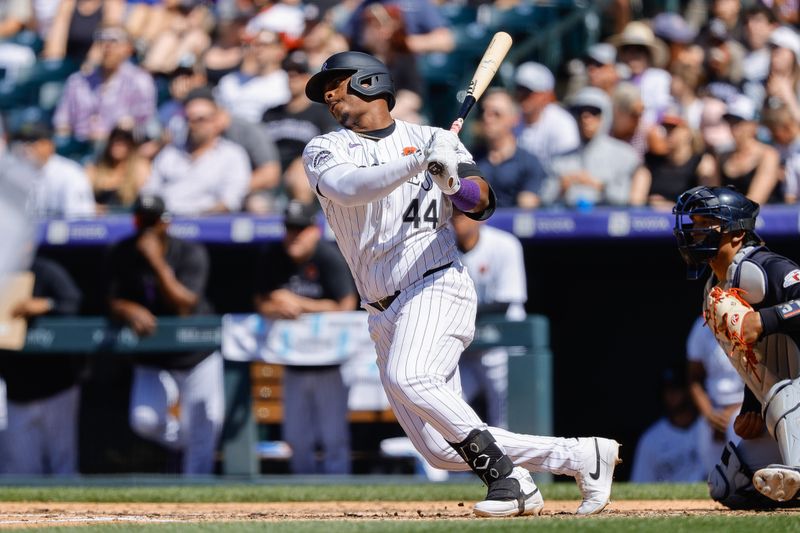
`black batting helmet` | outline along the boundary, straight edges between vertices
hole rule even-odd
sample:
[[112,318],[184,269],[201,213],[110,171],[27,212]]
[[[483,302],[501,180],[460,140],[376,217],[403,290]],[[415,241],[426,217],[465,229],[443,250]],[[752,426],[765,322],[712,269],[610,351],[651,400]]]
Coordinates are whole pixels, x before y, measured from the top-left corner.
[[386,94],[390,111],[395,105],[395,89],[387,66],[376,58],[366,53],[351,51],[347,51],[331,55],[322,66],[320,71],[311,77],[306,86],[305,91],[310,100],[325,104],[324,95],[325,84],[333,78],[342,74],[353,75],[349,86],[357,93],[368,97]]
[[[673,210],[676,220],[674,230],[680,252],[688,267],[688,278],[697,280],[703,272],[707,263],[718,254],[722,233],[741,231],[749,232],[753,240],[762,241],[755,232],[756,220],[760,209],[759,205],[731,187],[713,187],[700,186],[691,189],[681,194]],[[692,216],[710,217],[719,221],[719,229],[696,227]]]

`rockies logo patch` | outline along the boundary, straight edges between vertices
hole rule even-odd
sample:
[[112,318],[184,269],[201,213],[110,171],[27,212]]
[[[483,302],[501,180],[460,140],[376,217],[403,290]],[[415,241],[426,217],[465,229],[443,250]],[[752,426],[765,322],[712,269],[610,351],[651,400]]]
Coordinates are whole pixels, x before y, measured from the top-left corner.
[[311,167],[317,168],[321,165],[330,160],[334,156],[331,152],[327,150],[322,150],[315,155],[312,161]]

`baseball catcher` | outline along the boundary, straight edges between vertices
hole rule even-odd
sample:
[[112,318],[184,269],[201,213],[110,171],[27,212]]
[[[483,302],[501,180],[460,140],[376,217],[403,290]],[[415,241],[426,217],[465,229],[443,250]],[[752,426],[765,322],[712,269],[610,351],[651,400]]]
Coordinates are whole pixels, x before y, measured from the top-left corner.
[[742,439],[739,444],[728,443],[718,464],[711,472],[708,480],[711,497],[731,508],[765,508],[796,504],[800,480],[800,382],[800,267],[794,262],[767,249],[755,229],[760,206],[732,188],[700,186],[681,194],[673,211],[676,218],[674,232],[680,252],[688,267],[688,279],[698,279],[709,266],[712,274],[705,286],[703,308],[707,324],[747,386],[741,411],[734,421],[734,430]]

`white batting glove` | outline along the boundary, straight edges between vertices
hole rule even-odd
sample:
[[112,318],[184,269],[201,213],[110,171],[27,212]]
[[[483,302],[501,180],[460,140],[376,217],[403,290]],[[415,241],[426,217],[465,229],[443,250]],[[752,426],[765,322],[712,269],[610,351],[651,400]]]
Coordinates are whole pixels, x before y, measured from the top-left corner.
[[[434,133],[423,152],[423,156],[428,166],[429,171],[433,180],[443,193],[450,195],[455,194],[460,188],[460,180],[457,173],[458,161],[456,150],[459,144],[458,138],[454,133],[440,129]],[[435,172],[436,167],[440,167],[442,172]]]

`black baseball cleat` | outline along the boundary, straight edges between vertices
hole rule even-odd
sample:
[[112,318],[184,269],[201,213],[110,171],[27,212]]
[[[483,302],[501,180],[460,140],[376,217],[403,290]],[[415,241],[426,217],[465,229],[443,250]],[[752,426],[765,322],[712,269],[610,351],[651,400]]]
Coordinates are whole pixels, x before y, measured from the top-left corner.
[[516,466],[507,477],[493,482],[490,486],[485,500],[475,504],[473,511],[475,515],[482,517],[504,517],[526,515],[538,515],[544,506],[544,502],[541,493],[532,478],[529,471],[522,467]]
[[613,440],[602,438],[593,437],[580,439],[584,447],[584,464],[576,477],[583,499],[575,514],[589,515],[598,513],[604,509],[609,501],[614,470],[617,464],[621,462],[619,458],[619,443]]
[[800,471],[789,466],[777,464],[772,464],[757,470],[753,476],[753,484],[758,491],[765,496],[775,501],[782,502],[788,501],[794,499],[800,488]]

